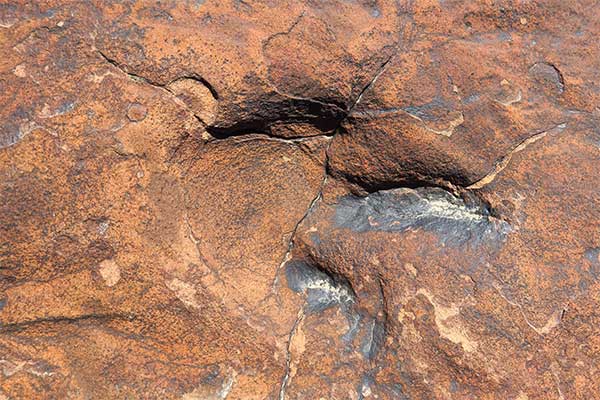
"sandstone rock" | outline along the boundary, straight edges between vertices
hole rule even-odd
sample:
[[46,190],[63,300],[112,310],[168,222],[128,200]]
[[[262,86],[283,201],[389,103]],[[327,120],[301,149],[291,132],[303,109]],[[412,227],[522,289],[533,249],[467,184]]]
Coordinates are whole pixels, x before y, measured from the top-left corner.
[[600,208],[600,86],[600,8],[593,0],[518,2],[347,0],[318,1],[49,1],[0,4],[0,374],[0,399],[578,399],[600,398]]

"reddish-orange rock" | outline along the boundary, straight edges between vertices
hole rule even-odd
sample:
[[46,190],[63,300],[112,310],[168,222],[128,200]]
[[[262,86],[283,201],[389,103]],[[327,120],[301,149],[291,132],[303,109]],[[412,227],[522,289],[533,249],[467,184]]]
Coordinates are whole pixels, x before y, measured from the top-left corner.
[[597,171],[600,160],[600,8],[593,0],[558,1],[344,0],[326,1],[14,1],[0,4],[0,349],[0,399],[498,399],[600,399],[600,180]]

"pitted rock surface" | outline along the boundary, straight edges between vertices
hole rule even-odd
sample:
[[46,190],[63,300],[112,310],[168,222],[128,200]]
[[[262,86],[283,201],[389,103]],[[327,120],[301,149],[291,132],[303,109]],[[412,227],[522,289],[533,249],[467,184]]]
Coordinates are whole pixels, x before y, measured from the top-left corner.
[[443,0],[211,1],[103,1],[7,1],[0,5],[0,344],[0,400],[31,399],[407,399],[586,400],[600,398],[600,44],[600,7],[595,0],[473,1]]

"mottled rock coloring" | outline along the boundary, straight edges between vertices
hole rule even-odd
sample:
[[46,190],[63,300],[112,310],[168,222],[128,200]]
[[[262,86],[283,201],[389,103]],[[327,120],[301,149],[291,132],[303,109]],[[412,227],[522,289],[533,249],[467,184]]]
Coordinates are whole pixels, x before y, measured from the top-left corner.
[[209,0],[45,1],[11,1],[0,7],[0,400],[34,399],[407,400],[563,400],[600,398],[600,78],[600,8],[595,0],[470,1],[448,0],[215,1]]

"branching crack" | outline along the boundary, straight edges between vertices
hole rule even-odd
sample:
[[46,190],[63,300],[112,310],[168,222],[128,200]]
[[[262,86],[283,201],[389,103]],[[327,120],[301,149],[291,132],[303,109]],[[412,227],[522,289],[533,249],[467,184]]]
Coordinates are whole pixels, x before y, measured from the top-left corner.
[[311,202],[307,210],[301,218],[295,225],[292,231],[285,254],[282,261],[276,271],[274,280],[272,285],[273,290],[277,284],[280,271],[289,259],[294,246],[294,242],[297,231],[302,222],[310,215],[316,205],[322,198],[323,191],[329,175],[328,171],[329,167],[329,151],[334,138],[339,132],[340,127],[342,123],[350,114],[352,110],[360,101],[365,92],[370,88],[385,71],[387,68],[394,55],[390,55],[380,67],[375,75],[361,91],[356,99],[348,110],[345,117],[340,122],[334,131],[333,135],[329,136],[331,139],[325,150],[325,156],[323,178],[318,192]]

